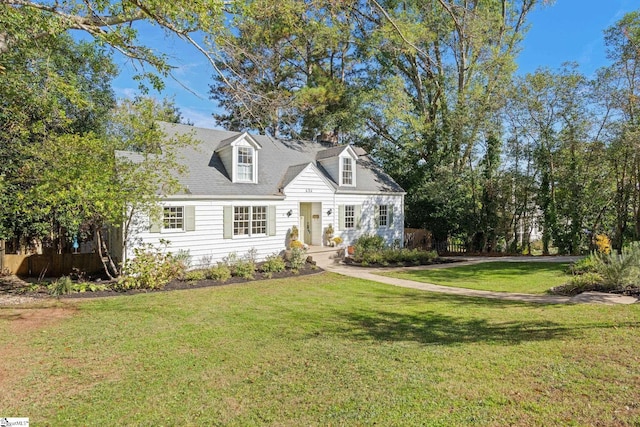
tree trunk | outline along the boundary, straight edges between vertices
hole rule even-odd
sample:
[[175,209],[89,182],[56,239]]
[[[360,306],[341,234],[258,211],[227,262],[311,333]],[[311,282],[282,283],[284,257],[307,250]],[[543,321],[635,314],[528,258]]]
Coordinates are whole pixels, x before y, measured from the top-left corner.
[[99,226],[96,231],[96,244],[98,252],[106,274],[109,279],[113,280],[118,274],[118,270],[109,252],[105,241],[102,235],[102,231]]

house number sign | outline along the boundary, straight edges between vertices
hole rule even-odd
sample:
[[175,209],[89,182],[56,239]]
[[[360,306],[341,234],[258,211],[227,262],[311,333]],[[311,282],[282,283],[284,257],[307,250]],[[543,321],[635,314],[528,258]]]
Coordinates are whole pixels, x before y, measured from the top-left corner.
[[306,188],[305,191],[307,193],[312,193],[313,191],[313,189],[311,188]]

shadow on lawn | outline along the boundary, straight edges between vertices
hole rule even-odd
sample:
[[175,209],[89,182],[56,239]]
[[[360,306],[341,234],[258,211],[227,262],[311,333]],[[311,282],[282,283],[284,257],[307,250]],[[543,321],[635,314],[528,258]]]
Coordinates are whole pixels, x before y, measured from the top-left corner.
[[407,314],[392,312],[376,311],[368,311],[356,313],[344,313],[349,326],[338,332],[357,339],[387,341],[412,341],[424,344],[435,344],[450,345],[479,342],[491,342],[513,344],[532,341],[541,341],[575,336],[576,331],[553,322],[545,321],[514,321],[490,323],[483,319],[476,319],[464,320],[456,317],[428,311],[423,313],[415,314]]

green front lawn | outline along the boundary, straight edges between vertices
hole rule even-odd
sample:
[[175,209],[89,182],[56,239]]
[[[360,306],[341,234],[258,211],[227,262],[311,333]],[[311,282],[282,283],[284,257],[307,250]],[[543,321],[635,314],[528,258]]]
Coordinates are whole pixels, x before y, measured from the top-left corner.
[[426,270],[408,270],[382,273],[382,275],[439,285],[490,291],[536,294],[544,294],[551,288],[568,282],[570,277],[565,273],[568,263],[538,262],[503,262],[497,261],[470,265],[456,266],[447,265],[446,268]]
[[47,309],[0,308],[0,416],[29,417],[33,425],[187,425],[282,425],[481,426],[528,425],[638,425],[640,421],[640,354],[640,305],[624,306],[584,305],[540,305],[452,296],[399,288],[326,273],[319,275],[218,287],[61,303]]

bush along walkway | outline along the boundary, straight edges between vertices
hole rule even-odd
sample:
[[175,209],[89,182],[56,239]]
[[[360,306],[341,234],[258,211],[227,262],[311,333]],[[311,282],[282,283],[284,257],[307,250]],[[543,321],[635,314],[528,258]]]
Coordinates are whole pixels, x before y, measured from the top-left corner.
[[[469,297],[477,297],[534,303],[553,304],[581,303],[630,304],[637,303],[638,299],[634,297],[597,292],[586,292],[573,297],[553,295],[536,295],[520,293],[511,293],[487,291],[436,285],[380,275],[375,273],[392,271],[391,268],[380,269],[351,266],[344,264],[334,251],[313,253],[313,258],[320,268],[350,277],[364,279],[396,286],[432,292],[451,294]],[[460,263],[440,264],[428,266],[400,267],[399,270],[416,269],[449,268],[462,265],[496,261],[513,262],[520,262],[527,261],[564,262],[573,261],[580,257],[502,257],[498,259],[494,257],[477,257],[472,258],[462,258]]]

